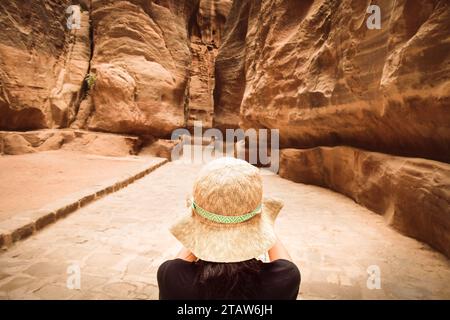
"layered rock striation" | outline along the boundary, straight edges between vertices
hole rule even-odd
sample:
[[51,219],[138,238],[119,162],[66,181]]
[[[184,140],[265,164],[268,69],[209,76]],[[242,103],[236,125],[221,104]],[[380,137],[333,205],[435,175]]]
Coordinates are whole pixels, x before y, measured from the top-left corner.
[[[401,0],[397,1],[323,0],[118,0],[0,1],[0,131],[0,152],[11,155],[63,148],[101,152],[110,147],[114,154],[135,153],[141,146],[136,137],[123,139],[121,135],[90,134],[80,129],[141,136],[155,143],[144,151],[149,154],[167,156],[174,144],[166,140],[174,129],[193,126],[195,121],[202,121],[203,127],[280,129],[281,148],[295,148],[281,151],[280,176],[300,182],[315,184],[338,191],[385,217],[399,231],[425,241],[450,257],[449,194],[450,127],[450,4],[444,0]],[[69,29],[67,7],[79,3],[80,28]],[[366,21],[374,15],[368,5],[380,7],[380,28],[369,28]],[[71,127],[60,131],[16,132],[38,129]]]
[[[446,162],[450,162],[450,33],[450,4],[441,0],[366,1],[343,0],[294,1],[282,0],[245,0],[234,2],[227,19],[224,36],[216,61],[216,77],[214,118],[215,126],[222,128],[259,128],[280,129],[281,148],[301,148],[281,150],[280,175],[287,179],[329,188],[346,195],[377,213],[384,215],[391,225],[403,233],[426,242],[450,257],[450,211],[450,170]],[[376,4],[380,9],[380,29],[368,27],[367,21],[375,13],[367,8]]]

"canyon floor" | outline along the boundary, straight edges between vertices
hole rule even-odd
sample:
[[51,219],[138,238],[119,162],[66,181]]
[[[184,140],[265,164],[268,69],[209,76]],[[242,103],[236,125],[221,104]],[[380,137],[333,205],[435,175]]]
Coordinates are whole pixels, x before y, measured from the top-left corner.
[[[181,247],[167,229],[177,216],[186,212],[185,201],[201,164],[188,164],[180,160],[166,164],[125,188],[104,197],[82,208],[0,253],[0,299],[158,299],[156,274],[158,266],[165,260],[173,257]],[[263,170],[265,194],[282,198],[285,203],[276,225],[276,231],[290,252],[302,275],[299,299],[368,299],[375,298],[398,299],[450,299],[450,261],[424,244],[400,234],[386,225],[384,219],[345,197],[326,189],[292,182]],[[367,269],[375,264],[380,269],[381,288],[369,290],[367,286],[369,276]],[[67,289],[70,266],[80,266],[81,276],[81,289]]]

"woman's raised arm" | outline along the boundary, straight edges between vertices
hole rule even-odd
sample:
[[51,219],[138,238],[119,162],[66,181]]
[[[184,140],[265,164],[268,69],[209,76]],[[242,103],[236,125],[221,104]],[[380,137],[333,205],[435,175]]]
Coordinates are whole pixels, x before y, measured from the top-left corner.
[[275,244],[268,252],[269,258],[271,262],[278,259],[283,259],[287,260],[292,261],[292,259],[289,254],[287,250],[284,246],[279,238],[277,236],[277,240]]
[[197,260],[197,257],[189,250],[184,247],[182,247],[182,248],[179,252],[175,258],[177,259],[181,259],[186,261],[193,262]]

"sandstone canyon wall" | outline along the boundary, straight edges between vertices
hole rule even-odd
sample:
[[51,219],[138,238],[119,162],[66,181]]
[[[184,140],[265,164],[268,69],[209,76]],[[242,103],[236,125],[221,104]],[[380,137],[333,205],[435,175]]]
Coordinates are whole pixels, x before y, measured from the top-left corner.
[[[271,0],[236,0],[227,19],[226,32],[216,62],[215,122],[218,127],[234,127],[279,128],[282,146],[304,148],[325,145],[349,145],[366,149],[402,155],[423,157],[449,162],[450,158],[450,12],[448,0],[405,0],[397,1],[329,0],[307,1]],[[366,21],[370,14],[365,12],[369,4],[378,4],[381,9],[381,29],[367,29]]]
[[[25,130],[52,127],[65,127],[75,115],[77,104],[81,98],[83,80],[88,69],[90,53],[88,4],[83,2],[39,0],[35,1],[0,1],[0,8],[0,81],[0,130]],[[84,9],[81,13],[81,28],[70,30],[66,28],[66,9],[73,3],[81,3]]]
[[[3,30],[0,39],[0,130],[26,130],[46,128],[71,128],[99,131],[161,136],[168,136],[174,129],[186,126],[194,120],[203,120],[211,125],[213,110],[212,93],[214,86],[214,63],[227,14],[231,6],[231,0],[168,0],[152,1],[140,0],[120,1],[104,0],[82,1],[63,1],[42,0],[38,1],[1,1],[0,6],[0,26]],[[72,4],[81,4],[81,28],[69,30],[66,26],[68,15],[65,10]],[[84,78],[88,75],[93,79],[92,87],[88,86]]]

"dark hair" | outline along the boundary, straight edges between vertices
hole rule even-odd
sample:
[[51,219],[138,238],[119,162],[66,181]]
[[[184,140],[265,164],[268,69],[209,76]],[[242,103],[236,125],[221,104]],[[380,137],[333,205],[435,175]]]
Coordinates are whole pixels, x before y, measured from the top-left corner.
[[199,294],[204,299],[252,299],[256,298],[260,285],[259,273],[261,270],[263,262],[255,259],[233,263],[222,263],[210,262],[199,260],[195,263],[197,270],[195,281],[200,290]]

